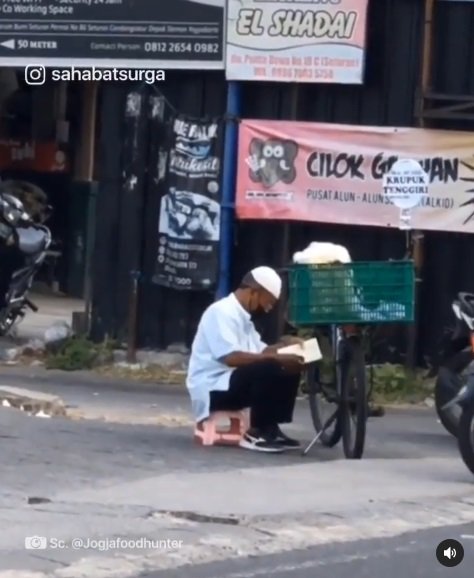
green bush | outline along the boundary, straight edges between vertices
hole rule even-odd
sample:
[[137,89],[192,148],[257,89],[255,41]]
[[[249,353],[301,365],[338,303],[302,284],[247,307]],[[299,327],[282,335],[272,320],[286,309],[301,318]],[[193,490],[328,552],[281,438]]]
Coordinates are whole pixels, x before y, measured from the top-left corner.
[[[433,382],[425,379],[420,371],[410,372],[403,365],[390,364],[384,364],[368,367],[366,372],[367,380],[367,389],[370,396],[370,401],[374,403],[417,403],[426,399],[433,391]],[[335,382],[335,370],[332,358],[326,358],[321,361],[319,368],[321,381],[325,384],[330,384]],[[305,377],[303,376],[301,387],[301,393],[308,393],[305,381]]]
[[98,365],[112,360],[115,343],[111,341],[96,344],[82,336],[74,336],[63,341],[55,351],[50,353],[46,360],[46,367],[49,369],[57,369],[67,371],[74,371],[87,369],[91,369]]
[[398,402],[415,403],[423,400],[432,393],[433,387],[432,382],[424,378],[421,370],[413,371],[407,370],[404,366],[395,364],[384,364],[367,368],[367,378],[369,385],[372,379],[373,386],[372,399],[376,402]]
[[[424,378],[422,370],[411,371],[399,364],[386,363],[367,367],[367,388],[370,395],[370,401],[376,403],[417,403],[424,400],[433,393],[433,382]],[[320,331],[316,329],[316,334],[323,357],[320,363],[320,369],[321,381],[326,384],[335,382],[335,369],[331,341]],[[368,359],[370,359],[372,341],[369,333],[363,333],[362,345]],[[298,334],[307,340],[311,335],[306,331],[302,331]],[[306,389],[303,384],[302,390]]]

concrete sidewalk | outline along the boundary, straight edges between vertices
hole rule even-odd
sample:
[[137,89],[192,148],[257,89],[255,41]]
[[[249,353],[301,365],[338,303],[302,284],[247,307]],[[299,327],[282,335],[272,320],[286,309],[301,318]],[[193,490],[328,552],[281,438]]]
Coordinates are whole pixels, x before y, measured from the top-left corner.
[[24,319],[15,328],[14,333],[15,337],[23,341],[27,341],[33,339],[43,339],[45,331],[55,323],[64,321],[72,325],[72,313],[75,311],[85,311],[85,304],[83,300],[52,294],[44,294],[37,292],[31,294],[30,299],[39,308],[37,312],[27,311]]

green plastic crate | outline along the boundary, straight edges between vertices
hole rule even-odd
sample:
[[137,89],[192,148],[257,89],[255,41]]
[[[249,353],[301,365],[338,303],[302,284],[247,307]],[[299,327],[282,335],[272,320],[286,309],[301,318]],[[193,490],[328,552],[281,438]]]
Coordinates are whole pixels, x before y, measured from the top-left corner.
[[354,324],[407,323],[414,321],[415,305],[415,270],[413,261],[398,261],[360,262],[332,265],[294,265],[289,268],[289,321],[298,326]]

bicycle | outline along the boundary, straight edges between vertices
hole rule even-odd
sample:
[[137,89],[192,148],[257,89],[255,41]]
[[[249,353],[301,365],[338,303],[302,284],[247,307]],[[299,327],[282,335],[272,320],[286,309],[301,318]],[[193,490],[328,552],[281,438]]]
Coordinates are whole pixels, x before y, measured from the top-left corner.
[[[367,364],[364,348],[364,338],[367,328],[386,323],[410,323],[414,321],[415,285],[415,268],[413,261],[356,262],[346,264],[292,265],[287,270],[289,274],[289,322],[297,328],[312,328],[314,337],[321,332],[321,327],[330,327],[330,341],[333,360],[332,365],[332,379],[326,384],[321,376],[321,363],[314,364],[307,369],[306,377],[311,415],[316,435],[303,452],[305,456],[319,440],[324,446],[335,447],[342,439],[344,454],[347,459],[361,459],[364,453],[368,412]],[[322,418],[322,401],[333,404],[334,408],[327,419]]]

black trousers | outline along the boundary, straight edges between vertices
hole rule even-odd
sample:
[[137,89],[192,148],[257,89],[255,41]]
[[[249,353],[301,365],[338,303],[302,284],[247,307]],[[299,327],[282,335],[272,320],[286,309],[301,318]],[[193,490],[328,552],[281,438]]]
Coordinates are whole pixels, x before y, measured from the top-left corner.
[[231,376],[229,390],[225,391],[212,391],[210,395],[210,411],[229,411],[250,408],[251,427],[260,430],[265,430],[278,424],[291,423],[301,375],[285,371],[276,361],[264,361],[251,364],[235,369]]

